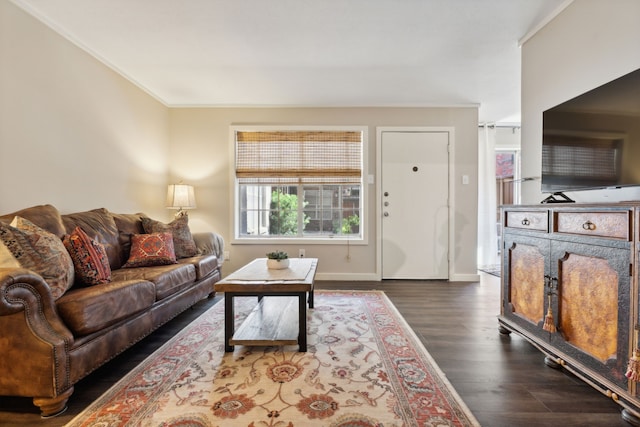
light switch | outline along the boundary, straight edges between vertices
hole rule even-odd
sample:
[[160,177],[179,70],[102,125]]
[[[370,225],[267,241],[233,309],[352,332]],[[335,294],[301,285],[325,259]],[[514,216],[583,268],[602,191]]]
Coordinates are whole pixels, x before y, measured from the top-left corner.
[[462,184],[464,185],[468,185],[469,183],[469,176],[467,175],[463,175],[462,178]]

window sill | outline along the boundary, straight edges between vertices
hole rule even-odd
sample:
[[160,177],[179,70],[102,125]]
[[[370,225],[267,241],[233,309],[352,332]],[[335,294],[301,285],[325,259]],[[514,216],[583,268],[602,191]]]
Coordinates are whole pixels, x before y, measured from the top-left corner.
[[368,243],[367,239],[361,238],[333,237],[334,238],[328,237],[324,238],[235,238],[231,240],[230,244],[239,245],[272,245],[276,244],[287,245],[285,244],[296,245],[302,244],[307,245],[367,245]]

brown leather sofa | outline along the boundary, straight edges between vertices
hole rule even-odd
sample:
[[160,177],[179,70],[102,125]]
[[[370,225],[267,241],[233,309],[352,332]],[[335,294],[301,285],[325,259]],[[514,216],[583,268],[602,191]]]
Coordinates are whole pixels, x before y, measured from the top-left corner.
[[9,224],[15,216],[19,216],[61,238],[79,226],[93,239],[103,245],[108,256],[112,277],[109,283],[81,286],[76,283],[59,298],[54,298],[46,281],[39,275],[25,268],[0,268],[0,396],[20,396],[32,398],[44,417],[54,416],[64,411],[77,382],[201,299],[214,295],[214,284],[221,278],[222,239],[214,233],[192,233],[198,251],[196,256],[178,259],[176,264],[144,267],[122,268],[128,259],[132,234],[144,234],[142,223],[143,214],[117,214],[101,209],[63,215],[52,205],[42,205],[1,216],[0,221]]

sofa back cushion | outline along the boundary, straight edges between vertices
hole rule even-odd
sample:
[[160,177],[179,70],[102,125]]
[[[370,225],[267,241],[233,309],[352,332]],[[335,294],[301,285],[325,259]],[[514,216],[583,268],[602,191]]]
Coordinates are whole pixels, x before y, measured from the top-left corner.
[[59,212],[54,206],[48,204],[46,205],[40,205],[27,208],[8,214],[0,216],[0,222],[6,224],[10,224],[16,216],[26,219],[37,226],[61,238],[66,234],[66,230]]
[[103,245],[108,257],[111,270],[119,269],[122,265],[120,256],[119,233],[114,219],[112,215],[107,209],[100,208],[88,211],[62,215],[62,220],[66,230],[66,234],[71,234],[76,227],[80,227],[89,237]]
[[123,266],[129,258],[131,249],[131,236],[144,233],[142,222],[142,218],[148,217],[144,213],[128,214],[111,213],[118,229],[119,237],[120,261]]

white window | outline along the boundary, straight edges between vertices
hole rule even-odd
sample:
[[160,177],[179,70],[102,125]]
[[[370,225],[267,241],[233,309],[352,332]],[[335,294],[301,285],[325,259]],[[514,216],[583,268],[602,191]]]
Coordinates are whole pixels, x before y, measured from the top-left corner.
[[235,148],[235,239],[244,239],[363,239],[363,147],[365,128],[271,129],[273,128],[232,128]]

